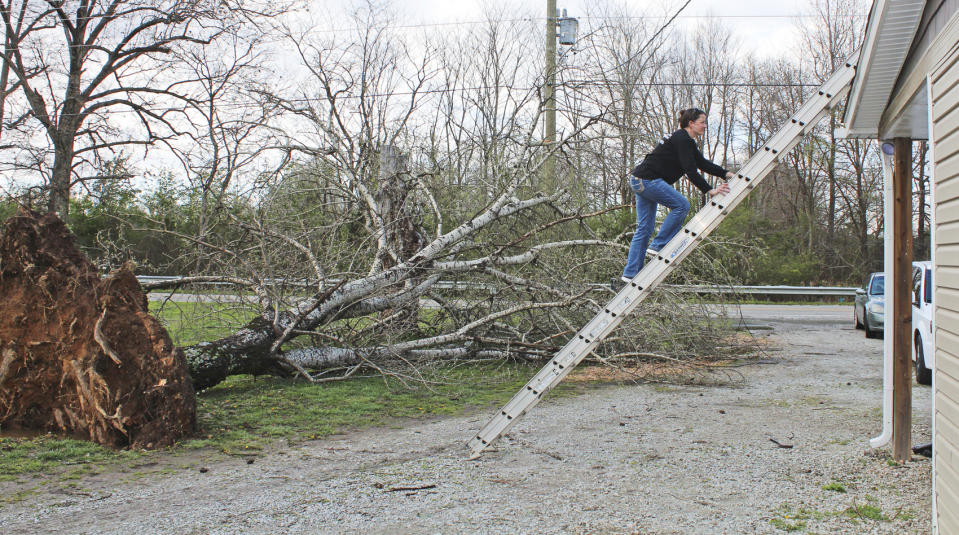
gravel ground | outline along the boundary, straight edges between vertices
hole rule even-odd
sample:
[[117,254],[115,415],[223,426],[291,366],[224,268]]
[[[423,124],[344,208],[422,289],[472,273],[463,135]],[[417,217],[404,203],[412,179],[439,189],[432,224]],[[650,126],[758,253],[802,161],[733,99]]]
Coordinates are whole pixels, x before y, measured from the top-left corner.
[[[771,348],[762,360],[734,369],[743,379],[726,386],[632,385],[588,389],[584,395],[544,400],[479,460],[469,461],[465,442],[493,413],[407,424],[399,429],[372,429],[274,451],[248,465],[244,459],[194,459],[190,469],[171,469],[143,477],[94,476],[80,481],[76,489],[41,492],[0,510],[0,532],[10,533],[168,533],[197,534],[262,533],[572,533],[733,534],[782,533],[791,527],[802,533],[931,534],[931,462],[917,455],[906,465],[891,464],[889,447],[872,451],[866,441],[880,432],[881,341],[867,340],[850,326],[848,307],[802,307],[785,314],[766,315]],[[914,386],[913,443],[930,441],[930,389]],[[845,492],[823,489],[836,482]],[[794,447],[780,449],[770,438]]]

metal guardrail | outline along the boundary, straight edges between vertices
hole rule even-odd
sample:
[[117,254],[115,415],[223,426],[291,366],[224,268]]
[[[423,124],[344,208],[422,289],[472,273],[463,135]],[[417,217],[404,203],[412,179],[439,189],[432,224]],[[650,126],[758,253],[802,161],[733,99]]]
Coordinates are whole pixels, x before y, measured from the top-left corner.
[[[738,285],[730,286],[708,285],[664,285],[663,288],[675,291],[708,294],[744,294],[767,295],[816,296],[830,296],[855,297],[857,288],[853,287],[789,286],[784,285],[766,286],[748,286]],[[435,286],[440,289],[457,289],[492,290],[496,288],[492,285],[480,283],[438,281]],[[141,275],[136,278],[142,283],[178,280],[183,277],[175,276],[159,276]],[[207,285],[226,285],[229,283],[215,282],[197,283]],[[286,283],[281,279],[276,279],[276,283]]]
[[692,291],[700,293],[733,294],[787,295],[808,296],[855,296],[857,288],[853,287],[820,287],[786,286],[782,285],[774,286],[707,286],[703,285],[689,286],[676,286],[664,285],[664,287],[678,288],[685,291]]
[[158,282],[178,280],[184,277],[179,276],[163,276],[141,275],[137,275],[136,277],[138,281],[142,284],[143,283]]

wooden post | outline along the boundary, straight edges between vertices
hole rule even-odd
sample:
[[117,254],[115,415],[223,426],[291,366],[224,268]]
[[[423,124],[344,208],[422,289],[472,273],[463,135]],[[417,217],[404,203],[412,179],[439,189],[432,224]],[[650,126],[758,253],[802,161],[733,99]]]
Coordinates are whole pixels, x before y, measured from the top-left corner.
[[893,337],[893,456],[897,462],[907,462],[911,457],[911,401],[912,379],[911,352],[912,348],[911,323],[912,281],[912,170],[911,138],[894,138],[894,199],[893,214],[894,226],[893,233],[895,257],[892,268],[892,281],[885,281],[893,284],[893,309],[886,308],[886,324],[885,335]]
[[[544,113],[545,117],[544,134],[544,148],[547,152],[552,150],[556,141],[556,110],[555,87],[556,74],[557,34],[556,0],[547,0],[546,39],[546,81],[544,91]],[[554,184],[555,170],[555,159],[553,155],[549,155],[543,165],[543,174],[546,186],[551,188]]]

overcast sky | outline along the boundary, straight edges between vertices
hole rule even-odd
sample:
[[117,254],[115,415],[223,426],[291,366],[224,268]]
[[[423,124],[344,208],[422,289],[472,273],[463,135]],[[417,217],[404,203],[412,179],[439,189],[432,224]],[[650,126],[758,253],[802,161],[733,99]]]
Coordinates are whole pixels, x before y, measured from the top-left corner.
[[[730,27],[740,42],[742,53],[764,57],[777,56],[789,50],[797,41],[799,22],[807,19],[812,10],[812,0],[693,0],[676,21],[679,26],[695,26],[705,17],[710,15],[718,17]],[[482,20],[485,7],[491,4],[490,0],[392,0],[401,17],[411,23],[436,24],[454,22],[466,22]],[[531,14],[538,17],[545,17],[546,0],[498,0],[492,3],[499,6],[511,6],[504,9],[504,13],[516,13],[518,18]],[[557,0],[557,8],[567,8],[568,16],[585,18],[591,10],[595,10],[597,0]],[[663,0],[626,0],[633,10],[664,13]],[[670,12],[675,12],[682,4],[684,0],[666,0]],[[868,2],[863,1],[864,10],[868,10]]]

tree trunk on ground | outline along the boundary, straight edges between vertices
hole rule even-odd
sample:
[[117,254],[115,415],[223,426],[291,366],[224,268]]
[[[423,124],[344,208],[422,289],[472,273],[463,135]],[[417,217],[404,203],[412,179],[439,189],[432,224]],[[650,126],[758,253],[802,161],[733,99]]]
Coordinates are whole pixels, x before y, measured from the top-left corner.
[[198,391],[216,385],[230,375],[240,374],[287,373],[280,366],[271,348],[276,336],[273,325],[261,317],[257,317],[233,335],[213,342],[203,343],[183,349],[194,387]]

